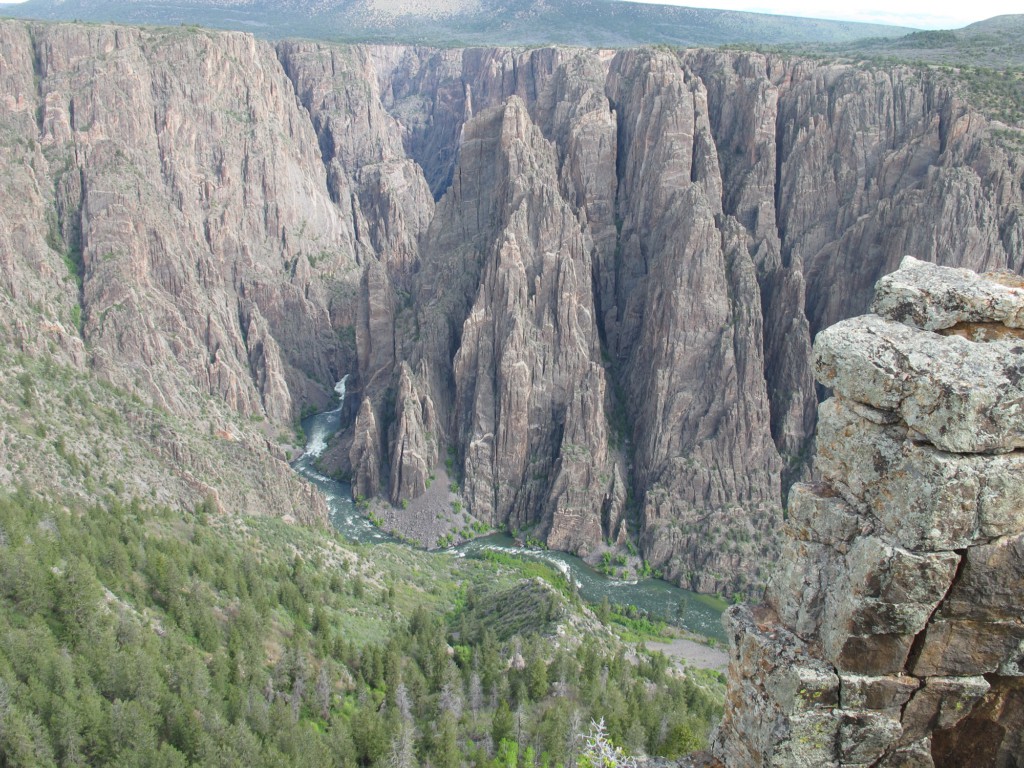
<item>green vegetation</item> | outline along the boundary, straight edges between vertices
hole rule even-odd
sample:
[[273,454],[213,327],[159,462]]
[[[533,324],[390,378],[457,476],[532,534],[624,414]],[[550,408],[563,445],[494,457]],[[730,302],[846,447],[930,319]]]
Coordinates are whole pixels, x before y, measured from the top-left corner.
[[667,625],[662,621],[653,621],[645,617],[637,615],[634,607],[630,606],[621,611],[617,606],[611,610],[610,621],[621,628],[618,632],[623,639],[629,642],[637,642],[649,640],[663,641],[670,638]]
[[548,637],[556,624],[581,620],[574,594],[553,569],[495,553],[484,561],[457,561],[390,546],[352,547],[330,532],[300,528],[273,520],[224,517],[211,500],[192,512],[109,499],[86,506],[71,499],[59,504],[27,490],[0,498],[0,763],[7,766],[105,765],[136,766],[359,766],[392,765],[557,766],[584,753],[587,723],[604,721],[603,738],[632,752],[677,755],[700,746],[721,710],[720,678],[669,675],[667,659],[658,653],[627,662],[624,649],[609,637],[580,632],[569,642]]
[[574,588],[564,575],[548,564],[493,550],[486,550],[480,554],[480,559],[490,563],[502,565],[514,568],[527,578],[542,580],[563,594],[567,598],[578,601]]
[[[940,70],[951,80],[954,87],[964,99],[984,113],[988,117],[1019,128],[1024,128],[1024,68],[995,69],[982,67],[960,66],[956,68],[947,67]],[[1016,133],[1024,139],[1024,134]]]

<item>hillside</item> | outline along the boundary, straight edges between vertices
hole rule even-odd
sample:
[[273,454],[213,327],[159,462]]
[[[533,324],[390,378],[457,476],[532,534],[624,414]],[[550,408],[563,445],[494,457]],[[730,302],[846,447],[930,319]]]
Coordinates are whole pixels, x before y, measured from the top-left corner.
[[616,0],[466,0],[462,2],[434,2],[400,3],[387,0],[335,0],[328,2],[293,0],[286,2],[195,0],[150,0],[142,3],[131,0],[32,0],[20,6],[4,6],[2,12],[24,18],[115,22],[155,25],[197,25],[247,31],[269,39],[299,37],[340,41],[403,43],[427,45],[535,45],[552,44],[603,47],[624,47],[648,44],[713,46],[728,43],[770,44],[849,41],[867,37],[893,37],[909,31],[895,27],[749,13],[620,2]]
[[[223,517],[205,507],[193,511],[109,500],[92,506],[22,492],[0,496],[0,762],[12,768],[46,768],[59,765],[213,766],[371,766],[459,765],[506,766],[511,755],[565,762],[584,752],[591,721],[604,719],[608,736],[637,754],[678,755],[701,746],[721,710],[722,684],[717,673],[671,673],[668,658],[629,651],[580,604],[553,571],[546,582],[493,562],[459,561],[386,545],[367,550],[351,547],[330,534],[274,521]],[[500,610],[481,627],[477,606],[510,593],[530,599],[530,615]]]
[[804,49],[833,54],[854,56],[858,55],[934,64],[1002,69],[1024,67],[1024,14],[998,16],[954,30],[920,31],[892,38],[860,40],[850,44],[822,45]]

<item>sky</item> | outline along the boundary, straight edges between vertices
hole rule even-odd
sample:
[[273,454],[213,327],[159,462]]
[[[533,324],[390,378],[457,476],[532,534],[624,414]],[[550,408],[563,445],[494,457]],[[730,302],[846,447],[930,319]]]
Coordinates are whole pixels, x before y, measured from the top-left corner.
[[[969,2],[944,0],[850,0],[830,8],[821,0],[637,0],[645,2],[768,13],[889,24],[925,29],[953,29],[998,15],[1024,12],[1024,4],[1019,0],[973,0]],[[19,2],[23,0],[0,0],[0,4]]]
[[665,4],[724,9],[897,25],[925,29],[954,29],[998,15],[1024,12],[1024,4],[1019,0],[973,0],[969,2],[942,0],[851,0],[841,3],[826,3],[821,0],[641,0],[645,2],[659,2]]

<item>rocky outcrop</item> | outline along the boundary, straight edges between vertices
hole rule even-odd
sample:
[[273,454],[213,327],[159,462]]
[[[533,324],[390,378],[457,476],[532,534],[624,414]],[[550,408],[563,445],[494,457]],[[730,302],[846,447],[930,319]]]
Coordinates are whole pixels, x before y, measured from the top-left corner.
[[763,320],[758,283],[741,224],[722,212],[722,177],[709,117],[708,96],[703,84],[667,55],[622,54],[613,63],[609,89],[620,113],[631,117],[621,121],[619,211],[622,218],[615,293],[605,304],[617,307],[616,322],[604,328],[610,344],[622,362],[622,379],[632,423],[637,484],[644,489],[641,512],[643,549],[648,559],[672,578],[702,591],[732,591],[758,578],[749,561],[768,554],[781,505],[779,478],[781,463],[770,433],[770,413],[765,383]]
[[616,465],[613,469],[614,475],[609,476],[608,469],[611,464],[603,410],[605,399],[605,384],[604,371],[594,363],[570,395],[547,506],[550,521],[547,532],[547,545],[561,550],[586,553],[593,548],[595,542],[607,539],[621,539],[623,544],[627,534],[623,523],[624,499],[615,486],[623,484]]
[[[424,260],[420,289],[426,300],[419,322],[423,332],[424,380],[436,382],[435,402],[451,402],[446,418],[459,462],[465,495],[475,516],[495,525],[575,528],[556,518],[579,515],[579,494],[597,503],[585,513],[600,521],[600,504],[612,479],[606,453],[604,369],[592,362],[600,357],[591,283],[591,244],[570,206],[560,197],[555,152],[532,121],[523,102],[514,96],[506,105],[486,111],[465,126],[463,147],[452,187],[439,204]],[[577,477],[585,485],[570,489],[558,473],[573,473],[572,464],[589,462],[589,469]],[[594,529],[587,535],[574,530],[564,538],[586,549],[595,544]],[[565,491],[552,493],[552,482],[560,482]],[[566,453],[559,450],[573,440]]]
[[426,230],[433,212],[433,201],[423,173],[403,149],[403,125],[385,109],[374,63],[374,49],[360,46],[343,48],[324,46],[316,43],[282,42],[276,47],[279,58],[317,134],[331,197],[340,208],[351,214],[359,260],[377,259],[386,263],[393,276],[408,274],[417,259],[421,234]]
[[353,429],[353,438],[349,456],[351,471],[353,497],[358,500],[374,498],[381,490],[381,438],[372,404],[369,398],[364,398],[357,415]]
[[411,371],[406,363],[401,364],[396,403],[396,418],[391,445],[390,499],[394,505],[421,495],[430,484],[432,472],[438,461],[437,426],[434,404],[428,395],[420,395],[416,389]]
[[[797,484],[790,494],[784,554],[761,607],[736,607],[727,613],[731,658],[727,713],[714,739],[715,754],[729,766],[951,765],[1014,766],[1022,748],[1018,703],[1024,671],[1024,610],[1018,597],[1024,584],[1024,506],[1020,497],[1024,474],[1019,441],[1024,438],[1020,368],[1024,346],[1014,331],[1024,304],[1024,281],[1004,273],[979,276],[906,258],[900,270],[880,281],[874,307],[878,314],[842,322],[820,334],[815,344],[815,374],[836,393],[819,408],[819,485]],[[980,323],[988,332],[975,340],[948,333],[966,323]]]
[[[224,509],[327,520],[322,500],[312,499],[285,464],[285,449],[267,438],[289,428],[303,406],[325,404],[349,354],[335,332],[328,286],[353,259],[353,229],[327,195],[315,136],[271,48],[242,34],[207,35],[183,30],[146,31],[108,26],[41,25],[1,22],[0,31],[5,96],[0,103],[4,174],[12,183],[2,191],[1,279],[5,282],[3,336],[10,341],[31,338],[35,360],[57,351],[56,360],[103,380],[184,422],[165,442],[190,449],[157,453],[166,466],[150,476],[177,501],[188,504],[214,495]],[[191,426],[209,423],[209,441],[202,447]],[[228,489],[229,478],[251,475],[260,479]],[[233,435],[229,450],[214,436],[219,430]],[[40,318],[53,332],[39,336]],[[221,451],[224,462],[202,458]]]

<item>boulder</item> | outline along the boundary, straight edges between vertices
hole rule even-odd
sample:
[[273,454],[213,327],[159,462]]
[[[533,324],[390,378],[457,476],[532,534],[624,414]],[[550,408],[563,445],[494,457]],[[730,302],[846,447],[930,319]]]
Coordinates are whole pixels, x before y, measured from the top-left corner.
[[838,394],[879,409],[896,413],[914,434],[943,450],[964,453],[1010,451],[1024,446],[1024,340],[977,343],[958,336],[941,336],[871,314],[839,322],[819,334],[814,344],[815,370],[818,380]]
[[954,553],[934,553],[916,554],[888,544],[873,535],[856,540],[837,573],[831,575],[821,634],[824,655],[842,671],[874,675],[895,674],[902,670],[916,634],[923,629],[952,582],[960,558]]
[[1024,676],[1024,624],[1018,619],[1009,621],[934,620],[928,625],[920,652],[910,669],[915,676],[956,676],[998,673],[1008,676]]
[[973,706],[989,690],[989,684],[983,676],[963,677],[935,677],[927,679],[921,689],[916,692],[903,710],[902,723],[904,743],[908,744],[920,739],[928,738],[934,730],[952,727],[968,714]]
[[906,255],[900,265],[900,269],[881,278],[875,286],[875,298],[870,310],[880,316],[925,330],[949,329],[963,323],[998,323],[1008,328],[1024,329],[1024,282],[1018,274],[1006,273],[980,275],[972,270],[941,267]]
[[1015,536],[1002,538],[990,544],[972,547],[967,550],[962,570],[939,611],[939,618],[1003,621],[1021,618],[1021,597],[1024,593],[1024,533]]
[[[818,378],[836,394],[819,407],[815,485],[797,484],[791,489],[782,557],[767,588],[764,609],[732,608],[728,626],[735,633],[726,714],[712,748],[730,766],[838,765],[877,768],[931,768],[948,765],[1017,766],[1022,746],[1024,685],[1024,451],[1018,450],[1024,438],[1024,332],[1021,328],[1024,281],[1004,275],[979,276],[906,259],[902,270],[879,283],[875,315],[845,321],[820,334],[815,345]],[[816,670],[794,650],[809,651],[838,673],[838,699],[827,712],[808,706],[806,694],[791,684],[799,670]]]
[[[865,417],[865,406],[855,407],[848,399],[832,398],[820,406],[817,467],[822,476],[852,504],[866,512],[879,523],[878,532],[893,543],[906,548],[934,551],[959,549],[1024,529],[1024,452],[995,455],[962,455],[949,453],[910,439],[904,427],[882,424]],[[802,511],[803,496],[796,495],[798,513]]]
[[847,502],[834,488],[827,484],[809,484],[799,483],[792,486],[789,493],[787,515],[787,535],[796,540],[823,544],[845,553],[849,544],[856,536],[869,533],[873,530],[872,521]]
[[917,678],[902,674],[879,676],[871,676],[840,673],[840,705],[843,709],[852,710],[863,709],[890,712],[898,716],[902,708],[921,684]]

